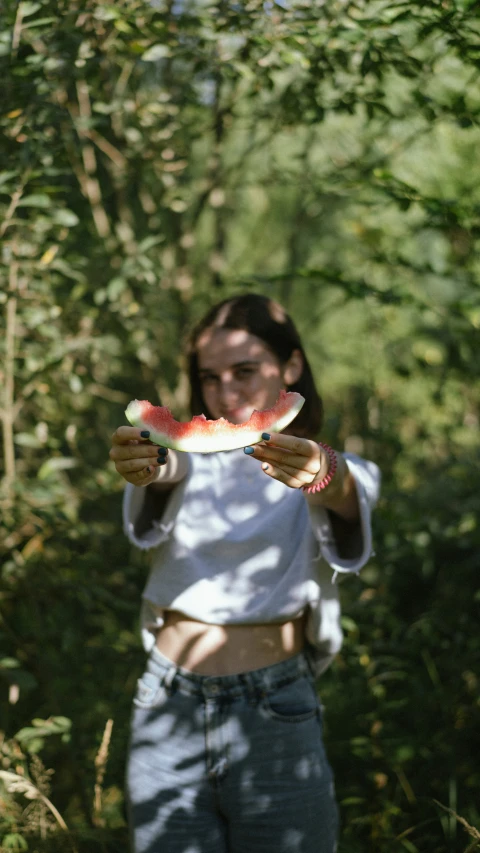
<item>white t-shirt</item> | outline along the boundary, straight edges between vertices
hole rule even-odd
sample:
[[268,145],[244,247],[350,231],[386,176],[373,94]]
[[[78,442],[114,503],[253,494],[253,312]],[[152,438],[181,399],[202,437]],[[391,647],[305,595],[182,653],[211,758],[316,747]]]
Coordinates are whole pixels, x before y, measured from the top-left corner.
[[357,485],[360,508],[357,554],[351,559],[339,558],[327,512],[321,507],[310,507],[302,491],[290,488],[265,474],[260,465],[239,450],[210,454],[189,454],[189,470],[185,479],[172,490],[163,517],[139,536],[134,530],[141,515],[146,490],[127,484],[124,495],[124,529],[131,542],[143,549],[152,549],[151,571],[143,594],[142,632],[145,649],[150,650],[155,642],[155,631],[162,623],[162,610],[173,609],[193,619],[212,624],[280,623],[296,618],[308,608],[306,631],[313,665],[318,674],[326,668],[342,643],[338,591],[331,572],[358,572],[371,556],[371,510],[378,497],[380,474],[376,465],[351,454],[343,454]]

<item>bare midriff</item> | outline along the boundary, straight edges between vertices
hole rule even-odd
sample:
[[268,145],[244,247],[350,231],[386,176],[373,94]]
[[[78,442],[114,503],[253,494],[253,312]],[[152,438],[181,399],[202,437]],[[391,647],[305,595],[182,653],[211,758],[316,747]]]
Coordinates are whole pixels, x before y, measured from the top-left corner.
[[187,617],[178,611],[166,610],[164,614],[164,623],[157,636],[156,646],[160,652],[179,666],[196,673],[204,675],[230,675],[262,668],[285,660],[299,653],[303,648],[305,640],[305,615],[283,623],[267,624],[213,625],[200,622]]

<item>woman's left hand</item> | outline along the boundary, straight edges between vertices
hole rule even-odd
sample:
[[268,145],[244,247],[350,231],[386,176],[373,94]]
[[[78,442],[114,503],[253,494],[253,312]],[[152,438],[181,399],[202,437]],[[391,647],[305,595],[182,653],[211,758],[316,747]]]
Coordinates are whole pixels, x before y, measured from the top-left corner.
[[262,468],[268,475],[292,488],[298,488],[318,482],[326,476],[329,466],[329,459],[327,454],[315,441],[284,434],[276,433],[271,435],[269,440],[245,449],[245,453],[262,462]]
[[[314,441],[283,434],[275,433],[261,443],[244,449],[253,458],[261,461],[264,472],[269,476],[293,488],[297,489],[318,483],[327,475],[329,468],[329,457],[325,450]],[[337,453],[337,469],[330,483],[325,489],[312,494],[305,495],[311,505],[321,505],[331,510],[348,521],[356,521],[359,516],[359,507],[355,481],[342,454]]]

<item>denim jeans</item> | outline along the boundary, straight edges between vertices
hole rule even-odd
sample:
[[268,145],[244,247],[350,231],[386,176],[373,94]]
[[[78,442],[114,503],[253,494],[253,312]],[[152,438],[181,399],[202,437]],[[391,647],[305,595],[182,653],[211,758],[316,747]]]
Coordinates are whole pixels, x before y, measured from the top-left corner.
[[127,798],[134,853],[332,853],[336,850],[337,812],[332,774],[322,740],[321,709],[306,657],[302,653],[278,664],[232,676],[202,676],[176,666],[154,648],[135,696],[127,771]]

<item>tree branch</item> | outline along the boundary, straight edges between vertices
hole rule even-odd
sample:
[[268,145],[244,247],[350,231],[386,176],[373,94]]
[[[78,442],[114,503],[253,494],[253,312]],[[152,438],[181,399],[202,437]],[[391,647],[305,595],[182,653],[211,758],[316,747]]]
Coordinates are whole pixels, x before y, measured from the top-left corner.
[[15,478],[15,456],[13,434],[14,412],[14,366],[15,344],[15,331],[17,300],[15,295],[17,287],[18,262],[14,256],[10,265],[9,276],[9,295],[6,305],[6,339],[5,372],[4,403],[1,417],[3,428],[4,460],[4,468],[5,472],[4,481],[6,492],[7,505],[11,505],[13,501],[13,485]]

